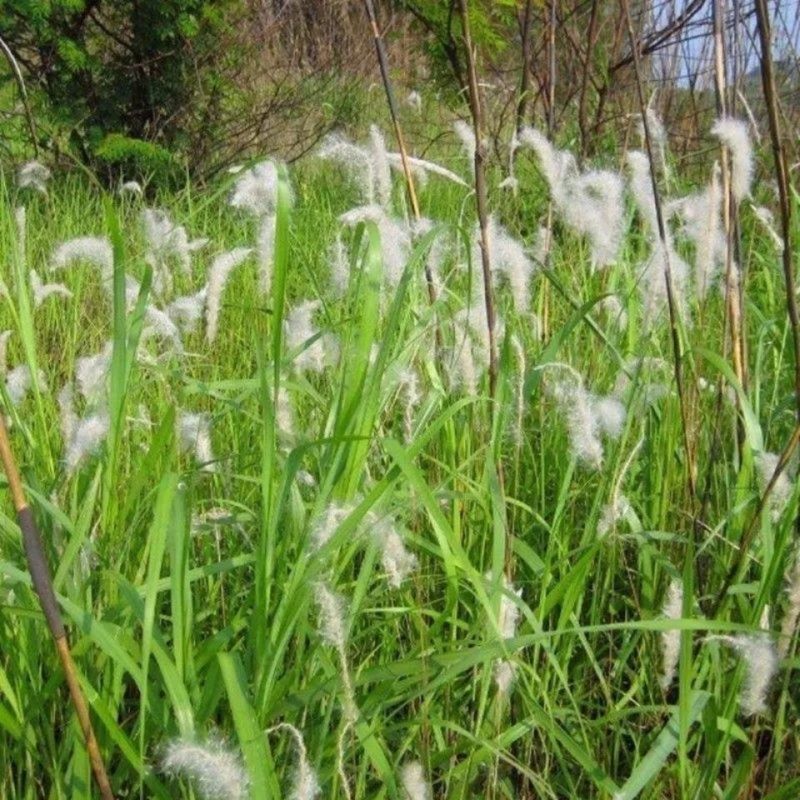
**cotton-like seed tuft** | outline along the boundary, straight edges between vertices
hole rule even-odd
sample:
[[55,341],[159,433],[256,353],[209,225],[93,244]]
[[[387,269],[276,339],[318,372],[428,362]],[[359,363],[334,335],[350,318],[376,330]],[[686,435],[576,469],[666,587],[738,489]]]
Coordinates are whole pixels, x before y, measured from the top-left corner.
[[260,218],[266,215],[272,215],[276,212],[279,179],[277,165],[272,160],[265,160],[242,173],[235,183],[228,203],[233,207],[244,211],[256,217]]
[[405,794],[407,800],[431,800],[431,792],[426,780],[422,765],[417,761],[412,761],[405,764],[401,770],[401,781]]
[[766,701],[771,682],[778,668],[778,654],[775,644],[769,634],[764,631],[753,634],[739,634],[735,636],[708,637],[721,641],[736,650],[745,662],[746,674],[739,698],[742,711],[748,717],[767,710]]
[[624,494],[618,493],[611,503],[604,506],[598,523],[597,532],[598,537],[602,539],[615,530],[619,522],[623,520],[632,509],[631,505],[628,499]]
[[[662,674],[659,680],[662,690],[666,692],[673,682],[680,654],[681,630],[667,630],[662,632]],[[682,617],[683,589],[681,581],[673,578],[669,586],[663,610],[664,617],[669,620],[677,620]]]
[[37,308],[43,304],[49,297],[56,296],[60,296],[68,299],[72,297],[72,292],[64,285],[59,283],[47,284],[43,284],[36,270],[30,270],[29,275],[34,301],[34,307]]
[[248,796],[249,779],[239,754],[231,750],[223,740],[211,738],[203,743],[197,743],[182,739],[169,742],[165,747],[160,766],[162,771],[170,776],[186,778],[191,782],[203,800],[245,800]]
[[119,194],[123,196],[128,196],[137,197],[142,196],[143,192],[142,186],[136,180],[131,180],[122,183],[119,188]]
[[592,397],[592,409],[597,421],[600,431],[605,435],[613,439],[617,439],[622,432],[626,418],[626,410],[624,406],[617,398],[610,396],[604,397]]
[[111,281],[113,273],[113,249],[109,240],[104,237],[77,237],[60,244],[53,253],[51,257],[51,264],[54,269],[61,269],[78,262],[86,262],[98,268],[103,283]]
[[393,519],[386,517],[371,525],[372,535],[381,552],[381,563],[386,574],[390,585],[394,588],[399,588],[408,576],[415,571],[418,562],[416,556],[408,551]]
[[771,210],[765,207],[753,205],[752,210],[755,217],[761,224],[775,245],[777,252],[782,253],[784,248],[784,244],[783,240],[776,230],[775,225],[774,216]]
[[47,183],[50,179],[52,174],[49,168],[37,161],[31,160],[21,165],[17,171],[17,185],[19,189],[30,188],[43,194],[47,194]]
[[312,552],[319,550],[327,543],[336,532],[339,526],[349,515],[352,511],[352,506],[335,502],[329,503],[321,514],[312,525],[309,546]]
[[[770,495],[767,500],[767,507],[770,512],[771,519],[776,522],[780,519],[792,496],[794,489],[793,482],[788,473],[790,468],[787,466],[781,473],[774,485]],[[780,460],[779,454],[764,451],[756,455],[755,461],[761,492],[765,491],[777,467]]]
[[786,581],[786,592],[788,604],[783,617],[778,645],[778,653],[781,658],[785,657],[788,653],[792,638],[797,630],[800,617],[800,552],[799,550]]
[[417,114],[421,114],[422,110],[422,96],[418,91],[412,90],[406,98],[406,105],[413,109]]
[[252,252],[252,248],[239,247],[223,253],[215,257],[210,268],[207,287],[206,308],[206,339],[209,344],[213,344],[217,336],[222,295],[228,280],[233,270],[247,259]]
[[371,125],[369,130],[370,140],[370,151],[373,167],[373,171],[375,182],[375,190],[376,198],[383,207],[388,209],[391,205],[392,187],[391,169],[384,138],[379,128],[375,125]]
[[[5,376],[6,389],[9,399],[14,406],[18,406],[25,398],[34,386],[33,376],[29,367],[27,364],[21,364],[8,371]],[[39,370],[37,385],[42,392],[45,389],[46,381],[43,373]]]
[[105,403],[106,391],[106,384],[110,369],[113,347],[113,342],[107,342],[101,351],[93,355],[77,358],[75,366],[75,378],[79,392],[89,406]]
[[107,438],[110,428],[110,418],[107,410],[102,410],[78,420],[74,420],[72,424],[71,437],[66,447],[65,458],[68,473],[73,474],[85,460],[96,453]]
[[494,669],[494,679],[498,692],[502,696],[508,696],[516,681],[517,667],[513,662],[506,660],[500,660],[495,662]]
[[178,435],[180,447],[183,452],[193,452],[197,460],[205,471],[214,471],[215,467],[211,439],[211,419],[207,413],[194,413],[181,411],[177,419]]
[[204,287],[195,294],[175,298],[166,308],[166,314],[183,334],[191,334],[196,331],[203,316],[207,294],[207,287]]
[[754,161],[753,148],[747,123],[742,120],[730,117],[722,117],[717,120],[711,129],[711,133],[724,145],[729,149],[731,156],[731,190],[737,202],[742,202],[749,194],[754,172]]
[[354,144],[341,134],[334,133],[326,137],[317,152],[318,157],[339,164],[354,181],[359,189],[362,201],[367,204],[371,204],[375,202],[374,179],[374,173],[371,155],[367,149]]
[[315,600],[319,617],[318,624],[318,631],[324,642],[336,648],[341,652],[345,650],[347,638],[346,623],[346,603],[344,597],[334,591],[325,582],[318,582],[314,588]]
[[474,172],[474,163],[476,148],[476,140],[474,130],[469,124],[462,120],[458,120],[453,123],[453,129],[461,144],[464,153],[468,160],[470,170]]
[[308,300],[299,304],[287,314],[284,326],[286,345],[290,352],[297,353],[293,360],[294,367],[300,372],[321,372],[338,358],[338,347],[332,334],[320,334],[313,323],[313,316],[321,305],[319,300]]

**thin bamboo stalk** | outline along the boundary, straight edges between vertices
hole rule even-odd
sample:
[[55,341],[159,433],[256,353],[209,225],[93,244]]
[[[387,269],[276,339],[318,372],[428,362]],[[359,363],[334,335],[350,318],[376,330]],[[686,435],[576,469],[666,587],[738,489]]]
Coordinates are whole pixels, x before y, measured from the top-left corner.
[[91,722],[88,706],[78,680],[77,671],[70,651],[66,632],[57,603],[50,572],[39,532],[31,509],[27,502],[9,439],[3,415],[0,413],[0,454],[21,531],[26,558],[33,585],[50,631],[65,675],[71,699],[86,745],[93,774],[103,800],[113,800],[114,797]]

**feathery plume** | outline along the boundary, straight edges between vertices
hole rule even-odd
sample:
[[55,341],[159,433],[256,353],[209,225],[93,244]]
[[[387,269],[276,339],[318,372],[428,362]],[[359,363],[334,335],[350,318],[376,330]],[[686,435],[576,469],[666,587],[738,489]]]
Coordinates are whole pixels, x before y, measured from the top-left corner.
[[336,532],[341,523],[346,519],[353,510],[351,505],[334,502],[329,503],[319,517],[315,520],[311,530],[309,547],[312,552],[316,552],[326,544]]
[[322,303],[318,300],[309,300],[301,303],[288,313],[284,325],[285,337],[287,349],[291,352],[298,352],[293,361],[296,369],[301,372],[307,371],[321,372],[335,360],[338,354],[335,340],[331,334],[319,334],[312,321],[313,316]]
[[0,377],[4,377],[8,372],[7,355],[8,341],[14,332],[8,328],[0,333]]
[[476,149],[476,142],[474,130],[469,124],[462,120],[456,120],[453,124],[453,129],[461,144],[464,153],[468,160],[470,170],[474,170],[474,161]]
[[800,619],[800,550],[795,557],[794,564],[787,577],[787,587],[786,592],[788,601],[788,605],[783,617],[778,645],[778,654],[781,659],[787,656],[792,639],[798,627],[798,619]]
[[749,194],[754,171],[754,162],[753,149],[746,121],[730,117],[720,117],[711,128],[712,135],[719,139],[721,143],[729,149],[731,156],[731,188],[733,195],[737,202],[742,202]]
[[417,761],[407,762],[402,768],[401,773],[401,782],[406,796],[406,800],[431,800],[431,793],[430,788],[427,783],[422,765]]
[[[107,411],[104,409],[78,420],[73,419],[70,424],[71,436],[66,448],[65,459],[68,474],[72,474],[80,467],[83,462],[98,451],[108,436],[110,425],[110,419]],[[69,414],[68,409],[62,409],[62,414]]]
[[377,200],[383,207],[388,209],[391,205],[392,187],[391,169],[384,138],[379,128],[373,124],[369,129],[370,141],[370,152],[373,165],[373,170]]
[[277,197],[279,180],[277,165],[272,160],[265,160],[242,173],[235,183],[228,203],[233,207],[244,211],[258,218],[265,216],[274,215],[277,205]]
[[[659,680],[660,685],[664,693],[668,690],[674,679],[680,654],[681,630],[664,630],[662,634],[662,674]],[[682,618],[683,596],[683,588],[680,579],[673,579],[669,586],[663,609],[663,616],[669,620],[677,620]]]
[[413,109],[417,114],[421,114],[422,110],[422,96],[418,91],[412,90],[406,98],[406,105]]
[[213,344],[217,337],[221,299],[227,282],[233,270],[247,259],[252,252],[252,248],[239,247],[223,253],[215,257],[211,265],[207,287],[206,308],[206,339],[209,344]]
[[350,265],[347,252],[341,237],[338,234],[335,240],[331,247],[328,258],[330,266],[330,283],[335,297],[341,297],[345,295],[349,284],[350,276]]
[[381,563],[387,575],[389,585],[395,588],[399,588],[407,577],[417,568],[417,557],[408,551],[394,521],[390,516],[379,520],[374,519],[371,528],[372,537],[381,551]]
[[[508,281],[512,294],[515,309],[519,314],[527,311],[530,301],[529,283],[534,272],[534,264],[525,253],[523,246],[506,231],[490,214],[487,226],[487,237],[493,273],[504,275]],[[472,264],[480,264],[480,228],[476,226],[473,241]],[[475,283],[478,301],[482,299],[483,283],[478,278]]]
[[[794,483],[788,473],[788,467],[783,470],[775,483],[767,500],[767,506],[773,522],[777,522],[781,517],[792,496],[794,489]],[[755,464],[762,493],[766,490],[780,460],[780,454],[765,451],[756,454]]]
[[183,452],[194,452],[195,457],[205,471],[215,471],[214,458],[211,441],[211,419],[207,413],[195,413],[180,411],[177,422],[180,447]]
[[621,493],[617,493],[610,503],[605,505],[602,510],[597,529],[597,534],[599,538],[604,538],[610,533],[614,531],[617,525],[632,509],[631,505],[627,497]]
[[373,204],[354,208],[338,217],[341,223],[347,226],[354,226],[361,222],[370,221],[376,223],[380,235],[382,259],[384,268],[384,280],[389,287],[395,288],[402,278],[408,259],[408,254],[411,244],[411,235],[409,229],[403,223],[388,216],[380,206]]
[[34,299],[34,307],[37,308],[47,299],[52,296],[61,296],[67,298],[72,298],[72,292],[64,285],[59,283],[47,284],[43,284],[36,270],[29,270],[29,277]]
[[565,222],[579,234],[588,239],[592,256],[592,265],[596,270],[616,261],[623,239],[625,227],[625,208],[623,198],[623,182],[618,174],[605,170],[590,170],[582,173],[578,171],[574,158],[570,153],[556,149],[543,134],[533,128],[526,128],[520,133],[519,144],[531,147],[538,157],[542,172],[549,185],[555,207]]
[[[466,188],[470,186],[460,176],[436,163],[407,155],[406,160],[417,182],[424,186],[428,174],[436,175]],[[399,172],[403,172],[402,159],[401,153],[389,152],[387,158],[392,168]]]
[[734,636],[708,636],[709,640],[718,640],[736,650],[745,662],[746,668],[746,676],[739,698],[741,709],[747,717],[767,710],[766,700],[772,679],[778,668],[778,651],[769,634],[763,630],[753,634],[738,634]]
[[143,195],[143,189],[140,183],[134,180],[130,180],[122,183],[119,188],[119,195],[124,196],[139,197]]
[[113,343],[109,341],[104,346],[102,350],[96,354],[77,358],[75,366],[75,377],[78,389],[88,405],[103,404],[106,392],[106,383],[109,373],[112,357]]
[[762,206],[751,205],[752,210],[756,218],[761,224],[774,244],[779,254],[783,252],[784,246],[783,238],[776,232],[773,214],[770,209]]
[[[5,376],[6,387],[6,391],[11,402],[15,406],[19,405],[23,401],[34,385],[33,375],[28,364],[21,364],[8,371]],[[40,390],[44,390],[46,383],[46,378],[40,370],[37,377],[36,385]]]
[[262,296],[268,295],[271,289],[273,271],[276,217],[272,215],[266,215],[260,220],[256,243],[256,250],[258,270],[258,289]]
[[334,133],[326,136],[317,152],[318,157],[339,164],[355,182],[360,191],[362,201],[367,204],[372,204],[374,200],[374,186],[375,182],[372,161],[369,151],[365,148],[355,145],[342,135]]
[[113,274],[113,251],[110,241],[104,237],[77,237],[60,244],[51,256],[51,264],[54,269],[61,269],[78,262],[85,262],[97,267],[104,282],[110,282]]
[[17,171],[17,185],[19,189],[30,188],[43,194],[47,195],[47,189],[46,185],[51,176],[51,172],[49,168],[37,161],[31,160],[21,165]]
[[175,298],[166,308],[166,314],[183,334],[191,334],[196,331],[204,312],[208,287],[205,286],[195,294]]
[[319,618],[319,633],[324,642],[340,651],[345,650],[347,641],[346,618],[346,606],[344,597],[333,591],[325,582],[318,582],[314,588],[314,592]]
[[289,800],[314,800],[322,791],[316,774],[308,759],[306,747],[302,734],[295,726],[285,722],[272,727],[270,731],[287,730],[294,740],[297,753],[297,763],[295,767],[292,782],[292,786],[289,796]]
[[222,739],[211,738],[202,744],[183,739],[173,740],[166,745],[161,761],[161,770],[169,776],[186,778],[192,783],[203,800],[245,800],[248,796],[249,779],[239,754],[231,750]]

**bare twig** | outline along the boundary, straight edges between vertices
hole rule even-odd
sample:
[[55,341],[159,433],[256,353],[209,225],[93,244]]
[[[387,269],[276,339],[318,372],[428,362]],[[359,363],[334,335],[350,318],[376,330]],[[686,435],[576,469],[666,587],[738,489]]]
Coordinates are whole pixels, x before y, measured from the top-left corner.
[[777,105],[776,88],[771,52],[771,37],[769,13],[765,0],[756,0],[757,25],[761,49],[761,76],[769,123],[770,135],[779,194],[782,234],[784,244],[782,258],[786,296],[787,310],[792,330],[795,367],[795,390],[797,419],[800,420],[800,318],[795,294],[796,288],[794,270],[792,261],[793,253],[791,245],[791,204],[785,147],[782,141]]
[[459,6],[467,61],[469,97],[475,135],[475,149],[474,164],[477,213],[480,229],[480,247],[483,273],[484,295],[489,345],[489,371],[490,397],[494,400],[496,393],[498,364],[495,328],[495,313],[493,300],[488,222],[488,208],[485,175],[485,159],[486,147],[483,134],[483,117],[477,77],[475,53],[470,32],[468,8],[468,0],[459,0]]

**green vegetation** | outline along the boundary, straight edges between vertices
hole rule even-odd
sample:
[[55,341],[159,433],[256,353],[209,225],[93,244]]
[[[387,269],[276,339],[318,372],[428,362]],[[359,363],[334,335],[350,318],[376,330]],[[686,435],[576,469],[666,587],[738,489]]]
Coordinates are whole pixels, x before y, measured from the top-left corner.
[[[790,798],[800,793],[797,636],[783,653],[763,711],[746,717],[739,697],[748,672],[739,654],[714,637],[780,630],[788,610],[784,576],[794,568],[797,486],[757,519],[759,458],[783,450],[794,428],[793,368],[779,252],[747,204],[742,207],[741,256],[749,377],[746,390],[735,379],[723,330],[724,296],[714,287],[701,303],[688,293],[682,335],[690,449],[697,468],[697,499],[688,492],[685,440],[665,313],[645,327],[640,267],[651,245],[630,201],[625,210],[626,235],[617,265],[592,272],[588,245],[558,221],[548,270],[538,264],[524,308],[505,281],[496,287],[501,330],[498,397],[490,402],[480,364],[475,392],[466,383],[458,319],[478,280],[470,190],[431,175],[419,198],[434,227],[392,252],[383,218],[344,228],[338,219],[357,199],[340,172],[309,158],[289,170],[279,169],[267,225],[275,233],[270,292],[260,292],[256,254],[234,270],[222,297],[218,336],[209,344],[204,323],[172,340],[145,311],[200,291],[216,254],[253,243],[264,216],[253,220],[227,204],[236,176],[148,199],[208,245],[192,254],[188,272],[170,260],[171,291],[142,234],[140,196],[105,193],[76,175],[55,175],[46,195],[16,188],[9,176],[0,186],[0,248],[5,286],[0,328],[7,331],[7,377],[20,365],[44,377],[19,398],[8,379],[3,397],[28,490],[49,550],[55,583],[114,788],[120,797],[191,797],[189,786],[158,769],[167,741],[221,735],[244,756],[253,800],[287,796],[296,759],[295,740],[274,726],[287,721],[301,730],[325,797],[404,798],[399,777],[403,763],[419,760],[437,798]],[[90,798],[90,768],[30,584],[13,515],[4,497],[0,534],[0,797]],[[104,442],[70,469],[59,392],[73,382],[79,358],[100,353],[109,341],[112,355],[96,394],[110,421]],[[616,438],[603,438],[602,466],[591,468],[576,454],[561,396],[566,369],[572,367],[595,398],[617,395],[626,411]],[[489,205],[513,236],[533,248],[549,196],[529,151],[517,159],[518,195],[499,187],[493,174]],[[50,267],[58,243],[85,235],[111,237],[115,293],[84,258],[59,271]],[[321,582],[347,598],[344,645],[339,650],[314,599]],[[398,534],[417,565],[396,587],[382,551],[387,528]],[[674,682],[662,691],[661,635],[679,630],[681,651]],[[109,163],[162,156],[119,139],[101,146]],[[299,338],[285,323],[304,300],[320,300],[311,330]],[[337,233],[344,239],[347,288],[341,297],[329,286]],[[429,304],[422,266],[441,242],[439,299]],[[28,270],[71,291],[35,304]],[[670,583],[683,581],[682,612],[663,618]],[[210,452],[199,447],[203,424],[186,425],[184,412],[203,413],[210,424]],[[404,215],[403,186],[395,179],[390,209]],[[497,664],[512,664],[512,687],[500,690]],[[387,284],[390,261],[401,252],[403,275]],[[124,275],[145,287],[125,302]],[[26,240],[13,210],[26,206]],[[745,552],[738,547],[752,523],[755,535]],[[693,248],[681,239],[677,248],[690,261]],[[605,301],[617,297],[626,322]],[[468,177],[463,160],[446,165]]]

